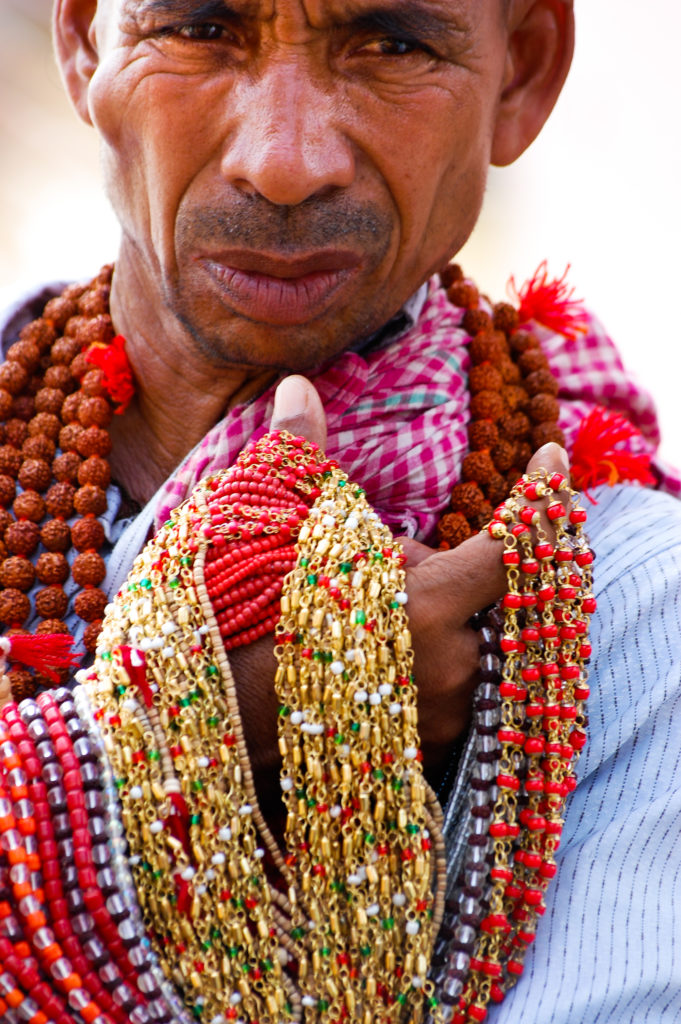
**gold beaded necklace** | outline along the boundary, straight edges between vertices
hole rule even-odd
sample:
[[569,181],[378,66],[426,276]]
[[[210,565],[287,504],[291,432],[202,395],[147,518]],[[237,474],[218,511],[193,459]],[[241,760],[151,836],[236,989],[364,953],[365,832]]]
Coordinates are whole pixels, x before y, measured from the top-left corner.
[[[223,477],[204,480],[140,556],[104,624],[94,670],[85,683],[116,777],[141,909],[159,959],[197,1015],[209,1020],[229,1007],[248,1021],[419,1021],[427,1006],[437,1016],[437,1002],[426,974],[442,908],[445,872],[438,810],[421,769],[401,552],[358,488],[306,442],[276,433],[247,448],[229,475],[255,461],[271,466],[272,477],[291,476],[299,493],[321,491],[298,534],[297,565],[286,581],[277,636],[280,743],[287,852],[283,857],[258,808],[242,733],[234,684],[203,573],[208,547],[239,539],[249,508],[210,509],[211,497]],[[277,871],[283,892],[269,881],[265,860]]]

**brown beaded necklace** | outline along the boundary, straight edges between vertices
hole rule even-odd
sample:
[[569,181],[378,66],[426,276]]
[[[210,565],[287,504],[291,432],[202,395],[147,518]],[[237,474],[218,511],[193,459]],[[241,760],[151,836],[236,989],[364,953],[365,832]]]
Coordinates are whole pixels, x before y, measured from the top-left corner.
[[[106,510],[110,470],[107,458],[112,445],[107,430],[115,404],[105,388],[103,371],[88,360],[93,347],[109,346],[115,336],[108,310],[112,268],[108,266],[88,286],[72,285],[47,303],[42,316],[23,328],[0,370],[0,620],[9,635],[22,631],[34,611],[42,620],[36,634],[62,634],[70,632],[64,621],[70,599],[63,587],[70,576],[80,589],[73,602],[74,612],[88,624],[83,638],[87,651],[94,652],[107,597],[99,587],[105,577],[106,565],[98,552],[105,539],[104,528],[97,518]],[[20,700],[51,680],[15,665],[8,673],[14,699]],[[37,581],[41,585],[31,601],[29,595]],[[72,547],[77,553],[70,565],[67,555]],[[75,515],[79,516],[70,527],[67,521]]]
[[498,504],[503,501],[524,471],[534,451],[548,442],[566,443],[559,425],[558,383],[536,338],[528,331],[519,329],[519,312],[509,303],[498,303],[488,312],[483,308],[477,287],[465,280],[460,266],[451,263],[441,272],[441,279],[452,304],[466,309],[462,325],[471,338],[469,384],[470,395],[469,452],[463,460],[461,480],[452,490],[449,509],[442,516],[438,530],[441,549],[454,548],[484,527]]

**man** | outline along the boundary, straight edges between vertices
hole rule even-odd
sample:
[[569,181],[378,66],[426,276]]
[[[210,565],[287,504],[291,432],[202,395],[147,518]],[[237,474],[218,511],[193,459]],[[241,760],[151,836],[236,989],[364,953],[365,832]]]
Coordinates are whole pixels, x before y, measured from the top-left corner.
[[[422,285],[456,253],[475,226],[489,163],[510,164],[530,144],[551,112],[569,69],[573,43],[573,9],[566,0],[380,0],[265,0],[201,3],[181,0],[56,0],[55,39],[64,79],[77,111],[99,131],[106,186],[123,231],[111,292],[111,317],[125,339],[137,386],[135,401],[112,428],[112,474],[133,501],[144,506],[216,423],[254,404],[285,372],[322,378],[349,351],[392,345],[393,317],[423,314]],[[591,536],[599,555],[600,618],[590,740],[563,844],[561,874],[524,978],[496,1014],[497,1021],[673,1021],[681,1015],[673,961],[674,812],[680,797],[672,779],[680,756],[678,736],[668,727],[678,695],[680,642],[671,618],[681,583],[677,504],[666,495],[620,487],[598,495]],[[478,646],[468,618],[498,597],[504,586],[496,547],[487,537],[474,537],[455,552],[434,554],[412,542],[408,583],[424,749],[432,766],[439,767],[467,722]],[[272,746],[261,736],[269,692],[271,649],[264,642],[233,656],[254,763],[265,773],[274,763]],[[293,375],[275,393],[273,423],[324,442],[325,411],[309,381]],[[564,469],[561,451],[551,447],[536,454],[530,468]],[[149,520],[141,518],[126,543],[128,556],[141,546]],[[670,770],[659,768],[663,750]]]

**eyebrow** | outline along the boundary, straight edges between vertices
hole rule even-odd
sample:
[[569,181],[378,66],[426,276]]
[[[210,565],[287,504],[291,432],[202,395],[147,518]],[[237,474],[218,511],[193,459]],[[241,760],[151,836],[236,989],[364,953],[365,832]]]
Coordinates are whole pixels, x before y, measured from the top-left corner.
[[[380,4],[364,9],[359,5],[351,3],[343,5],[345,9],[343,15],[339,17],[332,15],[329,20],[338,25],[408,34],[414,36],[450,34],[468,34],[468,26],[463,25],[455,12],[439,13],[428,0],[394,0],[386,4]],[[236,0],[235,4],[222,0],[204,0],[201,4],[194,0],[143,0],[135,5],[139,14],[170,14],[195,21],[213,18],[257,17],[258,0]]]
[[354,5],[349,5],[349,13],[338,21],[342,26],[354,28],[359,30],[380,31],[414,40],[427,38],[436,41],[454,36],[467,38],[471,33],[471,26],[453,11],[438,11],[431,2],[420,2],[420,0],[399,0],[386,5],[378,4],[367,9],[355,8],[356,14],[351,13]]

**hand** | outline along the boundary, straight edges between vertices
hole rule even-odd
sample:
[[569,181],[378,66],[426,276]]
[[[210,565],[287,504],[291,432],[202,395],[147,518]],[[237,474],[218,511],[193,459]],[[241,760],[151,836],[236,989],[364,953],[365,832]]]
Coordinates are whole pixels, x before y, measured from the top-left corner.
[[[506,590],[506,573],[501,558],[501,545],[483,532],[450,551],[434,551],[416,540],[402,539],[407,560],[408,611],[413,644],[415,678],[418,689],[419,725],[426,768],[436,775],[446,764],[452,744],[465,730],[471,714],[471,696],[476,683],[479,658],[477,634],[468,624],[472,615],[500,599]],[[541,448],[533,457],[527,467],[528,474],[543,468],[549,473],[558,472],[568,476],[567,456],[563,449],[552,443]],[[549,536],[553,532],[547,517],[542,516],[542,527]],[[535,505],[541,512],[542,502]]]

